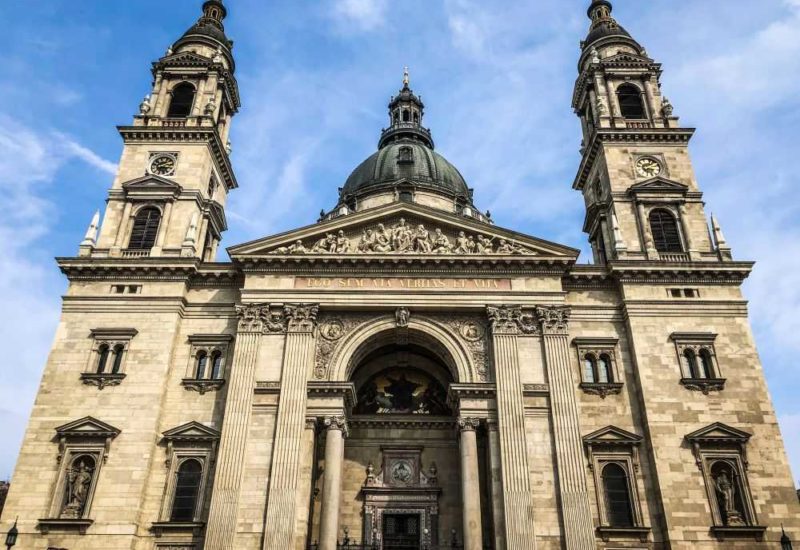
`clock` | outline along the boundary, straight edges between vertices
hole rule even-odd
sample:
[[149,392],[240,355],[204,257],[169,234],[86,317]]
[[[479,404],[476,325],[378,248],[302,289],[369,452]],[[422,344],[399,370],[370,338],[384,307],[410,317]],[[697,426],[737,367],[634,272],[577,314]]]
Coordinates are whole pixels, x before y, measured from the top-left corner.
[[662,173],[662,165],[655,159],[648,157],[643,157],[638,160],[635,165],[637,174],[643,177],[655,177]]
[[173,155],[162,154],[161,155],[157,155],[151,158],[149,170],[152,174],[160,176],[170,176],[174,175],[176,167],[176,159]]

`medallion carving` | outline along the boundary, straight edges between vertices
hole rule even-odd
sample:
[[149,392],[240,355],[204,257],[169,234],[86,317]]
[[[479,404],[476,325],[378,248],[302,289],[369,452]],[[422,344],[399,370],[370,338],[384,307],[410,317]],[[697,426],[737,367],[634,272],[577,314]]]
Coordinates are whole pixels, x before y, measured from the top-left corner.
[[320,328],[320,335],[326,340],[333,342],[340,340],[344,336],[345,332],[344,323],[339,319],[332,319],[323,323]]
[[404,307],[399,307],[396,311],[395,315],[397,327],[400,328],[407,328],[410,320],[410,312],[408,308]]
[[359,325],[374,319],[373,315],[356,314],[340,316],[336,316],[329,313],[319,315],[320,334],[322,338],[317,339],[317,344],[315,356],[314,379],[319,380],[326,380],[329,370],[330,362],[338,345],[342,342],[343,338]]
[[474,316],[449,316],[441,319],[447,324],[454,329],[455,333],[462,341],[464,345],[469,351],[472,357],[475,368],[478,381],[484,382],[489,379],[488,358],[488,343],[486,339],[487,329],[485,321],[476,315]]

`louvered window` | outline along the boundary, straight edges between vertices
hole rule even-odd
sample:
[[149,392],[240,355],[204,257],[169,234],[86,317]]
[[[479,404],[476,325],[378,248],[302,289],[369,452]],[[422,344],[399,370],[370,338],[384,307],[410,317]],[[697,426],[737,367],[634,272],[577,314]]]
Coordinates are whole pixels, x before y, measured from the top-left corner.
[[161,213],[157,208],[151,207],[142,209],[138,212],[134,220],[131,236],[128,248],[137,250],[150,249],[155,245],[161,218]]
[[650,213],[649,219],[651,231],[655,247],[658,252],[677,253],[683,252],[680,236],[678,230],[676,219],[669,212],[662,210],[655,210]]

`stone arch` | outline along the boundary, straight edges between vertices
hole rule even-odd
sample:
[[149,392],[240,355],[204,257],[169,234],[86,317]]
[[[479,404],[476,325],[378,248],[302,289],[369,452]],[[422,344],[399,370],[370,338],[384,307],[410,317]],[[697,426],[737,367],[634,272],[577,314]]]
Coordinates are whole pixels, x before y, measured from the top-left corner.
[[392,337],[398,338],[402,333],[397,331],[407,331],[408,339],[431,343],[440,348],[440,350],[434,350],[449,369],[454,381],[460,383],[477,381],[476,371],[470,354],[455,335],[441,324],[422,316],[412,315],[406,328],[398,328],[395,316],[384,316],[367,322],[360,326],[345,338],[332,357],[329,370],[329,379],[335,381],[349,381],[361,359],[370,351],[392,341]]

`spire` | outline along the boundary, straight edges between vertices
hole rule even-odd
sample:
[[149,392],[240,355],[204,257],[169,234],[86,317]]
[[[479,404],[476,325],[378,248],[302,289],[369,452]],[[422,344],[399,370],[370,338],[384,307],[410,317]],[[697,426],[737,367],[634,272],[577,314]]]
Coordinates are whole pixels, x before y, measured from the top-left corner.
[[186,31],[182,37],[170,48],[176,52],[183,46],[190,44],[197,44],[209,47],[227,57],[233,71],[233,60],[231,52],[234,43],[226,36],[223,22],[229,12],[221,0],[206,0],[202,7],[202,14],[196,23]]
[[98,229],[100,220],[100,213],[98,209],[93,216],[84,238],[79,247],[79,255],[83,256],[86,255],[90,255],[96,245],[98,233]]
[[715,215],[712,212],[711,219],[712,231],[717,252],[721,260],[729,260],[732,258],[730,245],[728,245],[718,221]]
[[609,0],[592,0],[591,4],[587,12],[588,16],[592,22],[587,37],[582,44],[582,48],[586,50],[595,43],[603,39],[621,39],[625,42],[630,43],[640,50],[641,48],[624,28],[620,26],[612,16],[613,6]]
[[403,85],[398,95],[391,98],[389,105],[390,127],[383,130],[379,144],[379,148],[400,139],[409,139],[417,141],[432,149],[434,146],[430,131],[422,125],[424,113],[424,106],[421,97],[417,96],[410,87],[410,75],[408,67],[404,67]]

